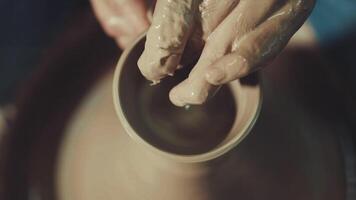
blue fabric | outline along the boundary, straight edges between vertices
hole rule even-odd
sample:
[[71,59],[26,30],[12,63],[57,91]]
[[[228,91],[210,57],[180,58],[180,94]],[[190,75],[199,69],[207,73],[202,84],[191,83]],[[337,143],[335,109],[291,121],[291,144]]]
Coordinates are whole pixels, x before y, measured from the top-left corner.
[[316,32],[317,37],[321,45],[325,45],[346,35],[351,32],[355,31],[356,27],[356,0],[317,0],[315,7],[309,19]]

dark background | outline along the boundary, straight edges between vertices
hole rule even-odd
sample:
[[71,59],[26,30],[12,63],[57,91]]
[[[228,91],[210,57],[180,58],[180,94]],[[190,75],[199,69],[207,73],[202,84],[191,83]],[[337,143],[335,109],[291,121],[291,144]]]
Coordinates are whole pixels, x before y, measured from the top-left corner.
[[33,70],[37,65],[42,53],[45,52],[48,47],[54,39],[70,21],[72,16],[81,9],[90,6],[88,1],[84,0],[62,0],[58,1],[52,0],[0,0],[0,22],[1,26],[0,37],[0,106],[13,100],[17,88],[21,86],[30,75]]

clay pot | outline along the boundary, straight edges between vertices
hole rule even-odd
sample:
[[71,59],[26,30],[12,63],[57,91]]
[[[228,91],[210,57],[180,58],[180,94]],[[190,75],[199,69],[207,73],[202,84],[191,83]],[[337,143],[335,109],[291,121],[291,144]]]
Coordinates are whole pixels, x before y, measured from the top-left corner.
[[[180,75],[176,74],[179,79],[166,79],[156,86],[151,87],[139,73],[135,63],[143,47],[143,40],[139,40],[135,46],[123,54],[113,80],[112,73],[107,73],[81,104],[68,126],[65,137],[62,142],[57,171],[59,197],[64,200],[119,199],[141,200],[180,199],[209,200],[250,199],[335,200],[346,199],[346,180],[342,149],[345,144],[339,142],[341,137],[347,138],[349,130],[342,120],[342,112],[330,115],[339,99],[330,97],[329,92],[333,91],[327,81],[325,72],[321,71],[322,65],[310,55],[316,55],[311,51],[290,51],[284,55],[258,77],[252,77],[242,82],[235,82],[218,93],[212,100],[223,98],[225,106],[234,110],[233,114],[225,119],[232,122],[226,132],[221,132],[224,137],[217,137],[209,134],[214,125],[200,127],[203,132],[192,131],[199,135],[197,140],[193,135],[176,135],[166,127],[168,119],[177,119],[178,111],[168,106],[168,88],[179,80]],[[163,131],[159,130],[150,116],[155,116],[162,121]],[[260,88],[264,95],[259,117],[256,118],[260,102]],[[207,144],[194,148],[200,142]],[[175,128],[178,121],[171,122]],[[182,70],[182,78],[187,73]],[[193,144],[184,145],[191,140]],[[111,101],[114,93],[114,103]],[[298,60],[305,57],[310,59]]]
[[133,141],[132,146],[127,152],[129,170],[125,167],[120,171],[125,174],[124,182],[128,182],[136,177],[140,177],[134,185],[128,187],[141,188],[137,190],[126,190],[122,195],[131,199],[138,199],[142,198],[159,200],[168,199],[187,199],[204,200],[211,199],[211,192],[218,196],[227,195],[238,195],[234,190],[239,175],[234,170],[239,165],[233,152],[237,146],[253,127],[258,115],[261,104],[261,92],[257,77],[250,77],[251,80],[240,81],[236,80],[223,88],[203,106],[193,106],[188,109],[176,107],[169,102],[168,97],[169,90],[186,76],[189,68],[175,74],[175,76],[164,80],[157,86],[151,86],[140,73],[136,63],[144,48],[145,35],[143,35],[129,48],[123,52],[116,70],[113,83],[113,94],[116,111],[125,130]]

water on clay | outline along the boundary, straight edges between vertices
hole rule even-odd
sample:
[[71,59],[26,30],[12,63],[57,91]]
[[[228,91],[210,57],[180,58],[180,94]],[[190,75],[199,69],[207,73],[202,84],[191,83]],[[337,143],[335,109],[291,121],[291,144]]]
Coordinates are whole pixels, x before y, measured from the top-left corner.
[[[182,69],[175,73],[175,77],[168,77],[162,80],[159,84],[151,86],[149,81],[147,81],[140,75],[138,70],[131,68],[127,68],[129,72],[123,72],[123,77],[121,80],[121,97],[123,111],[127,120],[139,136],[152,145],[164,151],[177,154],[188,155],[199,154],[207,152],[218,146],[227,136],[234,122],[236,113],[236,109],[233,96],[228,86],[224,86],[211,98],[203,105],[189,105],[189,107],[178,107],[173,105],[169,99],[169,91],[189,74],[189,69]],[[139,77],[133,84],[129,77]]]

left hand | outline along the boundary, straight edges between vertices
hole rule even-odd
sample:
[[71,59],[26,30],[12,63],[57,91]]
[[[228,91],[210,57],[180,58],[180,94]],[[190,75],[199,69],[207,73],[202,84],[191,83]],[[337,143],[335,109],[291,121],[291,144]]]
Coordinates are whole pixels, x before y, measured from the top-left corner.
[[105,32],[115,40],[119,47],[124,48],[134,40],[140,34],[148,28],[149,22],[147,16],[147,9],[146,0],[91,0],[92,5],[95,13],[97,17]]

